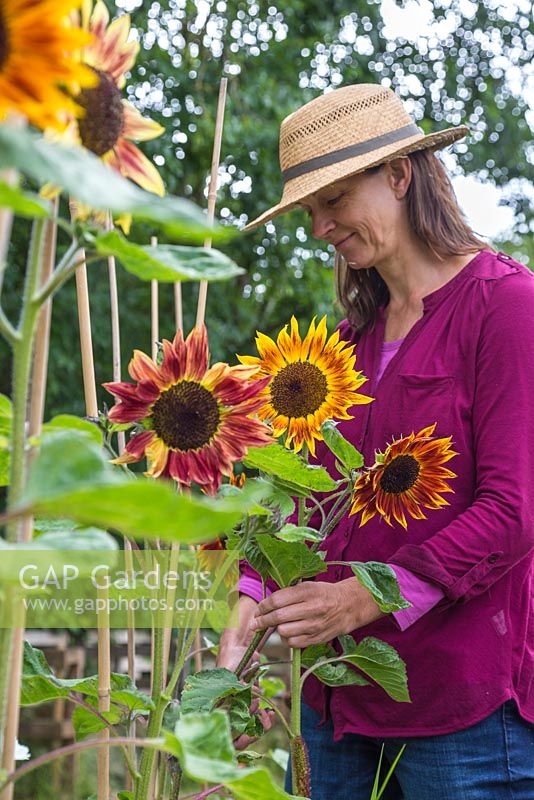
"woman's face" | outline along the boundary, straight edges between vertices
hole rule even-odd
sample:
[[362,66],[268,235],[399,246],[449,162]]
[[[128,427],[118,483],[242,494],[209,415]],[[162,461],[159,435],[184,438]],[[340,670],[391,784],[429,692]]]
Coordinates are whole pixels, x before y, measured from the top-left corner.
[[304,198],[299,204],[306,209],[311,220],[311,231],[313,236],[332,244],[352,268],[361,269],[378,265],[395,253],[398,247],[402,230],[406,231],[407,223],[402,201],[411,177],[410,159],[397,159],[382,166],[380,170],[361,173],[341,180]]

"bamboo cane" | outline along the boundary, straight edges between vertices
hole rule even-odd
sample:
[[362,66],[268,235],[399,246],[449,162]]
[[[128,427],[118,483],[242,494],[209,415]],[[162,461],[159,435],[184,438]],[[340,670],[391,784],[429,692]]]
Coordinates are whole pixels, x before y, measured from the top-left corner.
[[[217,182],[220,159],[225,107],[228,78],[223,77],[220,83],[216,118],[214,142],[212,154],[211,172],[208,190],[208,223],[213,224],[215,217],[215,210],[217,195]],[[197,308],[196,326],[202,325],[205,320],[208,281],[200,281]],[[194,646],[196,652],[194,659],[196,672],[202,670],[201,638],[200,630],[196,630]],[[211,248],[212,239],[209,235],[204,242],[204,248]]]
[[181,282],[176,282],[174,285],[175,318],[175,326],[177,332],[179,330],[183,332],[183,322],[182,299],[182,289]]
[[[112,340],[112,373],[114,382],[120,382],[122,373],[121,362],[120,335],[120,322],[118,298],[118,291],[115,256],[108,256],[108,263]],[[136,647],[135,634],[135,616],[133,610],[128,609],[127,616],[128,623],[127,634],[127,645],[128,675],[134,684],[136,677],[135,670],[135,651]],[[133,571],[133,565],[132,546],[130,540],[124,536],[125,568],[130,575]],[[122,454],[125,447],[125,432],[119,431],[117,435],[118,453]],[[131,790],[134,786],[129,770],[126,770],[125,779],[127,789]],[[136,723],[134,718],[130,725],[128,733],[130,737],[135,738]],[[114,227],[111,214],[107,213],[106,226],[109,231]],[[136,755],[134,745],[129,747],[131,761],[135,764]]]
[[[221,148],[225,106],[227,85],[228,79],[223,77],[220,84],[216,120],[214,144],[212,156],[211,172],[208,193],[208,223],[213,224],[215,216],[215,209],[217,194],[217,182]],[[200,281],[196,322],[197,326],[203,324],[205,318],[207,295],[207,281]],[[212,243],[212,238],[210,236],[205,239],[204,244],[204,248],[210,248]]]
[[[158,352],[159,330],[159,299],[158,280],[151,280],[151,337],[152,357],[154,361],[156,361]],[[158,240],[156,236],[151,236],[151,246],[157,246]]]
[[[92,341],[89,297],[86,265],[84,264],[76,270],[76,283],[84,391],[87,417],[98,418],[98,410]],[[98,632],[98,709],[101,714],[110,711],[111,678],[109,618],[105,611],[97,613]],[[110,793],[109,776],[109,747],[100,747],[97,754],[97,800],[109,800]],[[98,732],[98,738],[103,741],[109,741],[109,726]],[[106,594],[105,590],[99,590],[99,600],[102,594]],[[79,254],[80,261],[84,256],[83,249]]]
[[[42,425],[46,387],[51,311],[51,299],[48,299],[41,310],[37,326],[36,347],[33,359],[31,395],[30,400],[28,437],[40,436]],[[15,767],[15,744],[18,732],[20,713],[20,695],[23,654],[24,632],[24,608],[18,611],[22,616],[21,625],[14,630],[9,691],[7,707],[5,733],[5,743],[2,766],[9,774]],[[41,285],[47,281],[53,270],[55,262],[57,227],[55,220],[51,219],[47,224],[43,249]],[[33,526],[33,517],[28,516],[23,519],[21,538],[24,543],[32,540]],[[2,800],[12,800],[14,787],[13,783],[2,792]],[[54,206],[54,216],[57,211],[58,203],[56,199]]]

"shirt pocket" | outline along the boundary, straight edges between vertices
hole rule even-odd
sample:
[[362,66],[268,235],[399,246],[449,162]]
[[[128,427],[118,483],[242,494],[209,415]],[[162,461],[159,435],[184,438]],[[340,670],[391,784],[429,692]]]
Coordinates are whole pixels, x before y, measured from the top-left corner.
[[422,429],[437,423],[433,436],[442,437],[451,435],[455,389],[455,382],[454,377],[446,375],[410,374],[400,374],[397,378],[395,391],[386,416],[389,436],[396,438],[407,435],[412,432],[417,433]]

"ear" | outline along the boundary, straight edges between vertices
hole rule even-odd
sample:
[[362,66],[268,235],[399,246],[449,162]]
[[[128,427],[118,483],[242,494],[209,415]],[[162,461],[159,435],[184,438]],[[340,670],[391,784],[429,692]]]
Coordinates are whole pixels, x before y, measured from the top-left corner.
[[385,164],[387,171],[388,181],[393,192],[396,198],[399,200],[404,199],[412,178],[412,166],[410,160],[406,155],[392,160]]

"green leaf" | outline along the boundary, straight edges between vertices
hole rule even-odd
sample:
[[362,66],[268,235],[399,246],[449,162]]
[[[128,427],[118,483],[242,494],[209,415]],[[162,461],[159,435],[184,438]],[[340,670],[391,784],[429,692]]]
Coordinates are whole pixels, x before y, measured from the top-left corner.
[[[302,666],[307,669],[313,667],[313,674],[322,682],[329,686],[360,685],[369,685],[368,681],[340,660],[343,656],[339,656],[332,646],[328,644],[319,644],[307,647],[302,651],[301,662]],[[321,662],[334,658],[338,660],[334,663],[322,664]]]
[[118,231],[114,230],[100,235],[95,238],[94,246],[99,253],[106,256],[112,255],[119,259],[125,269],[143,280],[157,280],[161,282],[192,281],[204,280],[211,281],[230,279],[244,273],[243,269],[237,266],[233,261],[218,250],[174,245],[140,245],[127,241]]
[[260,690],[265,698],[270,699],[282,693],[286,690],[286,684],[282,679],[275,676],[264,676],[259,679]]
[[167,541],[198,542],[208,541],[234,527],[249,507],[255,504],[256,487],[245,487],[240,496],[214,499],[177,494],[170,483],[143,478],[125,477],[123,471],[114,468],[105,459],[102,451],[83,434],[73,431],[61,432],[44,442],[31,470],[26,491],[13,516],[31,512],[34,516],[68,518],[83,525],[115,529],[133,537],[144,538],[160,538]]
[[295,502],[289,494],[265,479],[259,477],[253,479],[256,484],[263,487],[263,491],[259,498],[259,502],[271,508],[279,509],[282,518],[286,518],[294,512],[295,508]]
[[113,213],[130,213],[133,217],[161,226],[171,235],[200,242],[208,234],[215,238],[228,238],[231,232],[226,228],[211,228],[204,213],[191,202],[171,196],[159,197],[136,186],[84,148],[67,146],[49,141],[30,129],[15,128],[3,124],[0,128],[0,169],[13,168],[42,185],[48,183],[61,187],[67,194],[94,209],[109,210]]
[[9,438],[11,434],[12,418],[13,412],[11,400],[6,395],[0,394],[0,436]]
[[259,717],[255,714],[251,714],[250,709],[250,700],[243,696],[232,698],[229,708],[227,708],[233,739],[243,734],[253,737],[258,737],[262,736],[264,729]]
[[[72,713],[72,722],[76,741],[80,741],[98,732],[106,727],[105,722],[86,708],[81,706],[77,706]],[[123,719],[125,715],[119,708],[113,708],[108,711],[100,712],[106,721],[113,725],[120,723]]]
[[355,666],[371,678],[386,691],[388,695],[399,702],[411,702],[408,690],[407,682],[406,667],[396,650],[387,643],[373,637],[367,637],[357,644],[351,635],[344,635],[338,637],[344,651],[342,658]]
[[96,424],[85,419],[69,414],[64,414],[56,416],[42,425],[42,435],[53,435],[62,431],[70,431],[74,430],[84,433],[93,441],[98,445],[102,445],[102,433]]
[[357,469],[361,468],[364,463],[363,455],[341,434],[335,421],[331,420],[326,420],[321,427],[321,432],[327,446],[331,451],[348,470]]
[[386,563],[372,562],[351,562],[350,566],[361,585],[369,591],[382,612],[387,614],[411,606],[401,595],[399,585],[394,570]]
[[122,791],[117,794],[117,800],[134,800],[134,795],[132,792],[128,791]]
[[[78,692],[97,701],[98,697],[98,676],[70,679],[62,679],[55,676],[41,651],[33,647],[29,642],[25,642],[23,663],[21,693],[21,705],[33,705],[60,697],[65,698],[72,692]],[[121,705],[130,711],[149,711],[154,709],[153,701],[145,694],[139,690],[127,675],[112,673],[110,681],[111,701],[115,704]]]
[[208,670],[203,670],[191,676],[187,677],[181,697],[181,710],[183,714],[211,711],[219,700],[231,696],[246,694],[248,700],[250,700],[250,684],[243,684],[233,672],[225,668],[216,668]]
[[289,759],[289,752],[282,748],[277,747],[267,752],[267,756],[273,760],[285,773],[287,771]]
[[[78,527],[73,529],[69,528],[63,530],[51,531],[42,534],[26,545],[26,549],[35,549],[39,551],[46,549],[64,551],[80,550],[85,551],[105,551],[118,550],[118,545],[115,539],[105,531],[91,527]],[[23,545],[18,544],[16,548],[20,549]]]
[[316,529],[305,526],[297,526],[291,523],[287,523],[275,534],[278,539],[288,542],[301,542],[310,541],[314,542],[321,541],[322,537]]
[[51,216],[51,210],[50,203],[42,198],[38,195],[30,192],[26,192],[15,186],[11,186],[0,180],[0,207],[5,208],[10,208],[16,215],[29,218],[46,218]]
[[297,454],[276,443],[262,447],[251,447],[244,462],[246,466],[258,469],[279,478],[283,481],[315,491],[322,492],[333,491],[336,487],[336,483],[323,467],[308,464]]
[[227,715],[222,711],[217,709],[209,714],[190,714],[182,716],[177,722],[174,735],[166,732],[164,749],[177,757],[185,773],[194,780],[201,782],[222,783],[229,789],[236,800],[288,800],[292,797],[275,784],[269,772],[264,767],[239,767],[232,743],[230,725]]
[[10,479],[10,454],[9,450],[5,449],[0,449],[0,486],[8,486]]
[[327,571],[327,567],[322,559],[317,553],[313,553],[303,542],[284,542],[269,536],[258,538],[257,543],[262,552],[269,562],[271,575],[281,588],[287,587],[300,578],[312,577],[320,573]]

